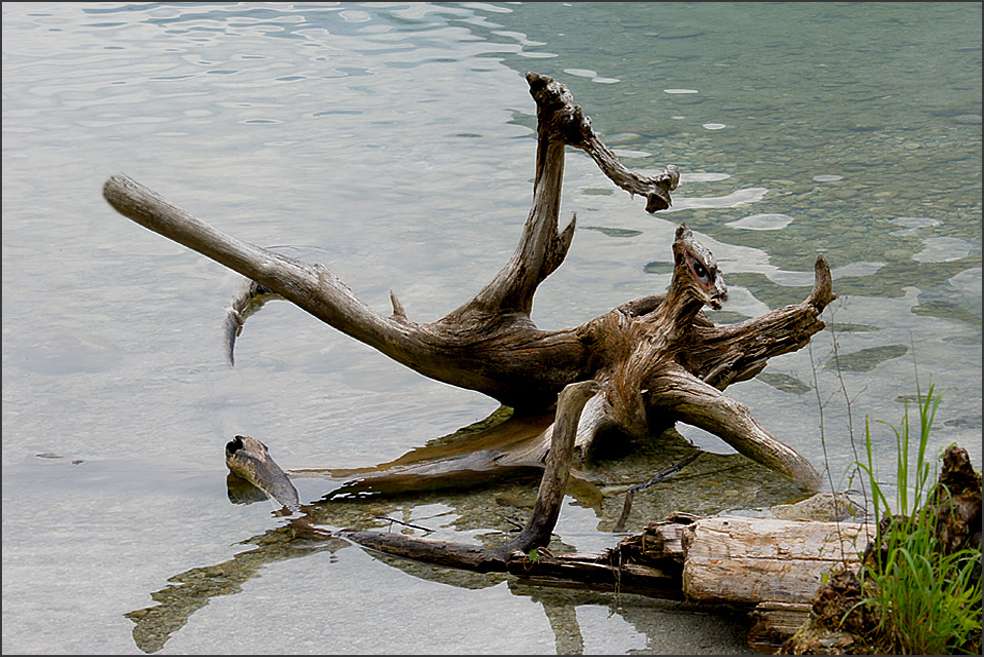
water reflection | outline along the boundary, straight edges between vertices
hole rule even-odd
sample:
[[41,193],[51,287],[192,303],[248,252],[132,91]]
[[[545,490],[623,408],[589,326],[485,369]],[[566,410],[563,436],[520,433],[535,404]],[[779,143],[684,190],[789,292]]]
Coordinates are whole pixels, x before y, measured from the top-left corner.
[[[478,541],[488,546],[499,544],[524,525],[536,498],[537,481],[502,482],[490,477],[482,488],[435,492],[426,479],[417,491],[406,485],[399,490],[359,497],[336,494],[347,487],[342,480],[323,479],[330,490],[320,501],[305,505],[282,525],[241,542],[257,546],[218,564],[193,568],[169,578],[170,585],[150,594],[157,605],[129,612],[125,616],[134,622],[133,640],[143,652],[156,652],[212,598],[240,593],[245,583],[259,574],[264,565],[326,551],[333,554],[353,544],[331,535],[335,528],[373,528],[380,531],[424,532],[428,537],[461,542]],[[636,494],[625,525],[627,532],[640,531],[645,524],[672,511],[711,513],[731,508],[763,507],[794,499],[800,493],[794,485],[780,481],[763,468],[741,456],[704,453],[697,464],[673,478]],[[571,499],[549,549],[559,553],[577,550],[578,532],[571,532],[569,518],[574,506],[590,510],[600,532],[610,532],[622,515],[625,491],[695,448],[672,429],[627,453],[604,455],[570,487]],[[540,602],[555,636],[558,654],[581,653],[585,647],[576,614],[577,607],[601,600],[626,619],[657,603],[630,596],[631,605],[617,592],[612,596],[590,593],[570,595],[522,584],[506,574],[479,574],[373,553],[379,561],[414,577],[466,589],[483,589],[508,581],[511,590]],[[512,419],[500,412],[488,421],[467,427],[408,455],[411,462],[425,454],[447,453],[453,449],[468,450],[484,440],[501,440],[501,431]],[[227,480],[230,501],[238,505],[267,498],[263,492],[231,474]],[[665,626],[656,634],[657,624],[639,617],[631,624],[647,628],[648,643],[666,648]],[[614,545],[620,535],[609,534],[601,545]]]
[[208,603],[212,597],[240,593],[245,582],[258,575],[263,566],[278,561],[298,558],[322,551],[334,552],[349,545],[344,541],[313,533],[303,524],[292,522],[285,527],[244,540],[243,544],[256,544],[256,548],[242,552],[225,562],[186,571],[169,578],[170,585],[149,595],[158,605],[128,612],[125,616],[135,623],[132,631],[133,641],[140,650],[151,653],[161,650],[172,635],[186,624],[190,616]]
[[269,497],[266,493],[252,484],[248,481],[231,472],[227,475],[226,482],[226,486],[229,501],[235,504],[250,504],[258,502],[268,501]]
[[[491,411],[490,401],[426,381],[330,331],[285,303],[264,313],[244,336],[239,368],[225,369],[218,337],[225,304],[239,282],[210,263],[114,217],[97,193],[106,176],[124,170],[245,240],[312,244],[369,304],[383,309],[392,286],[416,318],[439,317],[490,278],[510,253],[528,208],[534,119],[522,75],[530,67],[568,82],[602,134],[645,168],[677,163],[684,174],[674,213],[652,217],[600,178],[595,165],[571,154],[563,202],[581,224],[568,262],[542,287],[535,319],[547,328],[570,325],[665,286],[674,224],[685,221],[705,237],[732,286],[732,302],[714,319],[732,322],[802,298],[816,252],[829,257],[841,298],[825,317],[857,368],[843,371],[858,416],[896,421],[912,386],[914,363],[944,392],[937,446],[957,440],[981,463],[980,5],[882,5],[867,13],[848,5],[521,4],[3,4],[3,287],[4,649],[14,652],[132,651],[129,622],[121,619],[171,572],[188,573],[187,582],[155,593],[165,608],[140,620],[147,646],[157,645],[226,581],[257,586],[263,563],[320,564],[315,545],[278,535],[233,559],[227,545],[270,524],[262,505],[229,507],[217,455],[230,436],[247,430],[271,440],[288,467],[321,463],[346,467],[396,457],[425,438]],[[688,616],[627,611],[605,626],[609,602],[560,602],[544,606],[559,647],[592,651],[693,651],[719,627]],[[760,377],[733,390],[771,430],[821,466],[811,360],[805,351],[777,359]],[[366,573],[354,577],[293,580],[236,598],[250,623],[285,608],[270,605],[295,593],[320,621],[365,589]],[[507,532],[527,514],[530,485],[452,500],[428,498],[457,523],[448,533]],[[557,533],[574,546],[602,544],[622,505],[617,486],[604,482],[577,490]],[[489,585],[477,595],[432,596],[439,616],[473,603],[518,625],[529,610]],[[834,403],[824,409],[834,483],[850,464],[845,409]],[[504,651],[544,648],[511,632],[486,633],[486,646],[467,642],[490,626],[483,616],[454,637],[464,645]],[[180,634],[179,650],[202,652],[225,627],[219,604]],[[829,330],[813,340],[821,395],[838,389]],[[681,475],[658,494],[679,509],[711,495]],[[716,474],[736,505],[753,505],[770,496],[744,488],[740,469]],[[374,618],[343,618],[368,652],[387,645]],[[286,610],[284,627],[261,627],[270,652],[298,633],[298,604]],[[778,230],[736,230],[726,224],[754,214],[794,217]],[[374,510],[427,524],[425,509],[403,500]],[[367,576],[378,589],[405,582],[390,568]],[[336,632],[298,650],[333,651],[344,645]],[[387,609],[392,617],[427,616],[410,599]],[[669,509],[637,499],[636,522]],[[241,616],[222,650],[246,646]],[[888,431],[875,436],[877,450],[889,454],[895,439]],[[334,501],[320,512],[327,522],[346,517]],[[370,525],[374,501],[351,512]],[[642,630],[647,615],[662,625]]]

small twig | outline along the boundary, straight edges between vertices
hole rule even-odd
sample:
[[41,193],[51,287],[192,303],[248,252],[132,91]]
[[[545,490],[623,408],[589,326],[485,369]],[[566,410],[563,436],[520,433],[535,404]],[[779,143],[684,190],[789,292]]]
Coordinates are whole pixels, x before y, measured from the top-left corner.
[[391,530],[392,524],[395,523],[406,527],[420,530],[426,533],[434,533],[435,530],[411,523],[406,522],[387,516],[376,515],[372,517],[379,520],[389,521]]
[[[813,352],[813,344],[812,341],[808,344],[808,352],[810,360],[815,392],[818,404],[820,440],[823,454],[825,468],[832,495],[834,493],[834,509],[835,525],[841,552],[842,560],[846,562],[846,557],[844,553],[844,545],[839,522],[837,519],[837,505],[836,490],[834,486],[827,448],[825,430],[823,409],[824,405],[821,399],[821,395],[818,374]],[[835,358],[835,366],[840,367]]]
[[651,487],[654,485],[663,481],[697,459],[704,452],[700,450],[696,450],[680,461],[659,472],[646,482],[632,486],[629,492],[638,492]]
[[629,515],[630,514],[635,493],[651,487],[658,483],[664,481],[697,459],[703,452],[700,450],[695,450],[685,458],[654,475],[651,479],[643,483],[632,486],[626,493],[622,511],[613,529],[613,532],[623,532]]
[[682,476],[676,479],[677,483],[684,481],[689,481],[696,478],[719,474],[729,472],[738,471],[746,467],[746,463],[736,463],[736,464],[714,469],[701,471]]
[[509,517],[502,514],[496,514],[497,517],[503,521],[511,525],[516,529],[511,531],[521,531],[524,529],[524,525],[521,523],[516,521]]
[[[860,468],[860,457],[856,445],[853,421],[853,400],[849,395],[839,360],[839,346],[835,326],[833,306],[828,306],[827,311],[830,317],[830,328],[833,350],[833,360],[840,387],[845,400],[847,415],[848,429],[851,447],[854,458],[854,472],[858,477],[864,500],[866,514],[868,509],[868,497],[867,490]],[[836,498],[835,500],[835,512],[836,510]]]

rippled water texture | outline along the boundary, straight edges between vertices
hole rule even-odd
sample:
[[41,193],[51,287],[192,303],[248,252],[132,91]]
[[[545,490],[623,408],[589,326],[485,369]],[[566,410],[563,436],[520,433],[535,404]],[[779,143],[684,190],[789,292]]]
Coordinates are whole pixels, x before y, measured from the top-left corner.
[[[373,307],[383,312],[392,287],[415,319],[437,318],[481,287],[510,256],[529,206],[535,120],[523,73],[534,69],[567,82],[597,128],[632,168],[678,164],[684,176],[670,211],[650,217],[579,154],[569,156],[563,212],[577,211],[579,228],[568,262],[541,287],[534,318],[545,327],[569,325],[669,283],[673,227],[685,220],[717,256],[732,293],[717,321],[737,321],[805,297],[817,252],[827,254],[840,298],[825,318],[837,328],[840,363],[857,433],[865,415],[896,423],[914,391],[915,360],[923,387],[935,382],[944,399],[931,451],[956,440],[981,463],[981,7],[974,4],[415,4],[3,4],[3,393],[3,648],[5,652],[616,652],[731,652],[743,649],[737,624],[638,599],[551,592],[373,557],[355,548],[293,540],[268,503],[232,506],[227,496],[221,449],[235,432],[262,437],[282,466],[354,467],[384,461],[487,415],[496,405],[484,397],[423,379],[284,303],[272,304],[248,324],[232,370],[224,364],[220,332],[225,306],[240,282],[236,275],[117,216],[99,196],[104,179],[122,171],[235,236],[266,245],[290,245],[333,268]],[[824,468],[811,354],[807,350],[775,359],[759,378],[731,389],[777,435]],[[383,513],[463,539],[527,514],[534,488],[518,483],[497,492],[425,497],[338,510],[337,525]],[[853,457],[830,331],[822,332],[812,344],[832,479],[843,488]],[[644,509],[752,507],[782,494],[743,487],[756,476],[730,471],[709,499],[656,490]],[[589,550],[606,545],[614,500],[565,505],[557,532],[566,545]],[[721,440],[681,427],[704,450],[729,453]],[[876,451],[890,461],[895,437],[876,423]],[[301,498],[317,500],[327,483],[302,479]]]

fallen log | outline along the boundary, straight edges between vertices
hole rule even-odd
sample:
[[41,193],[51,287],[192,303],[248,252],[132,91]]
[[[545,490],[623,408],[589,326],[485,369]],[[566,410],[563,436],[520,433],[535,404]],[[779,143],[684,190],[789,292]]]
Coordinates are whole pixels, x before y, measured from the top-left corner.
[[[523,578],[564,578],[574,581],[602,581],[613,586],[625,572],[635,572],[674,578],[675,595],[697,603],[753,606],[763,602],[806,603],[820,585],[822,573],[837,564],[857,562],[873,526],[854,522],[839,523],[725,516],[695,519],[682,513],[668,520],[652,524],[640,535],[628,537],[615,547],[598,554],[542,556],[536,559],[513,552],[508,565],[509,572]],[[608,572],[605,578],[598,577],[600,568]]]
[[821,584],[823,573],[840,564],[856,564],[874,525],[850,522],[793,521],[732,516],[698,518],[679,513],[667,520],[649,525],[642,534],[628,537],[615,547],[600,553],[551,555],[541,553],[533,560],[529,555],[514,553],[507,564],[508,572],[524,582],[544,586],[575,587],[617,592],[628,592],[672,600],[683,600],[708,610],[721,607],[745,609],[749,612],[748,646],[760,652],[772,652],[781,646],[810,615],[810,600]]
[[684,555],[683,590],[688,598],[699,601],[756,604],[763,601],[778,602],[807,602],[821,584],[821,574],[837,564],[857,561],[875,527],[857,523],[807,522],[762,518],[716,517],[703,519],[690,526],[683,534]]

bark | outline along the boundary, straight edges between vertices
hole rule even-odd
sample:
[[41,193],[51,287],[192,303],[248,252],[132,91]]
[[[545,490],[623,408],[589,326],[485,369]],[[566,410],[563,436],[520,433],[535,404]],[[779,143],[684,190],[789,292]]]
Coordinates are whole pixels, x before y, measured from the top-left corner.
[[555,555],[540,555],[534,561],[528,555],[516,552],[510,558],[507,564],[507,571],[525,583],[547,586],[582,588],[604,591],[635,593],[671,600],[683,599],[678,577],[674,570],[646,564],[630,563],[619,563],[617,554],[608,552],[594,553],[574,553]]
[[[562,264],[574,237],[575,219],[561,230],[558,224],[566,147],[585,151],[615,185],[646,198],[646,210],[653,212],[669,207],[680,173],[671,165],[653,177],[626,169],[602,141],[564,84],[532,72],[526,77],[537,106],[537,142],[532,206],[515,253],[495,277],[472,298],[444,317],[432,322],[414,322],[393,294],[391,316],[373,313],[328,267],[304,263],[227,235],[124,176],[113,176],[104,185],[104,198],[121,214],[246,276],[251,282],[245,293],[235,300],[225,323],[231,351],[246,318],[269,298],[282,297],[346,334],[369,345],[398,362],[436,380],[484,393],[528,416],[550,412],[560,390],[573,382],[595,380],[599,391],[587,401],[577,427],[574,449],[580,459],[598,436],[611,429],[642,439],[681,419],[714,432],[744,454],[813,490],[819,479],[808,461],[770,435],[741,405],[719,394],[728,384],[755,376],[771,357],[803,347],[823,325],[818,316],[833,297],[826,261],[816,259],[817,284],[807,300],[735,326],[716,327],[700,310],[705,304],[718,308],[728,295],[713,255],[682,225],[674,242],[675,273],[668,293],[635,299],[576,327],[551,331],[539,330],[530,319],[536,287]],[[454,460],[399,466],[386,475],[366,477],[378,487],[405,491],[420,483],[440,483],[451,471],[460,474],[463,483],[484,477],[514,476],[545,465],[555,427],[549,427],[503,449],[487,450]]]
[[808,602],[819,587],[822,573],[841,563],[857,562],[874,528],[865,524],[791,521],[758,518],[719,517],[702,519],[682,539],[686,555],[683,573],[683,589],[688,598],[704,602],[720,602],[754,604],[764,601],[791,602]]
[[769,654],[773,654],[808,620],[812,606],[808,603],[764,602],[758,604],[750,614],[751,625],[746,638],[748,646],[757,652]]
[[671,600],[683,600],[692,607],[710,610],[722,606],[748,610],[751,624],[747,637],[749,648],[770,654],[783,645],[811,615],[811,601],[820,586],[822,573],[857,564],[868,533],[875,529],[871,525],[849,522],[790,521],[766,518],[726,517],[697,518],[686,514],[676,514],[665,521],[651,524],[642,534],[628,537],[614,548],[598,553],[546,554],[535,560],[524,554],[514,553],[507,564],[508,572],[530,584],[635,593]]

